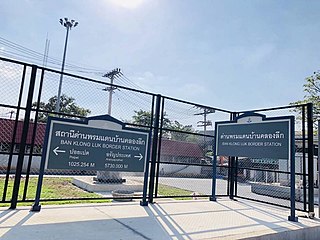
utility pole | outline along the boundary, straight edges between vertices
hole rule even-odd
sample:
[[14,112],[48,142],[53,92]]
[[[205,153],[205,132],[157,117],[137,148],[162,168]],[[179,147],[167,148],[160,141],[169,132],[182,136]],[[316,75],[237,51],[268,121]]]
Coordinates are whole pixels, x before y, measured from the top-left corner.
[[[119,173],[117,172],[101,171],[97,171],[97,176],[93,179],[99,182],[106,183],[115,183],[120,184],[126,181],[125,180],[121,178]],[[117,68],[103,75],[103,77],[106,77],[110,79],[110,86],[103,89],[104,91],[108,91],[109,92],[108,111],[108,115],[111,115],[112,101],[112,96],[115,89],[118,89],[112,85],[115,78],[116,77],[120,74],[121,74],[121,72],[120,68]]]
[[212,126],[212,122],[209,120],[207,120],[207,115],[211,113],[213,113],[216,111],[213,109],[205,109],[207,108],[203,109],[203,112],[194,114],[195,115],[202,115],[204,116],[204,120],[202,121],[198,121],[198,124],[200,124],[196,126],[201,127],[203,126],[204,128],[204,135],[206,135],[206,127],[208,126]]
[[112,100],[112,96],[115,89],[117,89],[117,88],[113,86],[113,82],[116,76],[117,77],[120,73],[121,75],[121,69],[119,68],[117,68],[109,72],[102,76],[105,77],[106,77],[110,79],[110,82],[111,86],[104,89],[102,89],[109,92],[108,111],[108,115],[111,115]]
[[11,110],[11,111],[7,113],[10,114],[10,119],[12,119],[13,115],[14,113],[15,115],[15,111]]
[[214,113],[215,111],[216,110],[212,109],[203,108],[203,112],[197,113],[193,115],[203,115],[205,120],[201,121],[196,122],[199,124],[196,126],[200,127],[204,127],[204,150],[206,147],[206,138],[207,126],[212,126],[212,122],[209,120],[207,120],[207,115],[211,113]]

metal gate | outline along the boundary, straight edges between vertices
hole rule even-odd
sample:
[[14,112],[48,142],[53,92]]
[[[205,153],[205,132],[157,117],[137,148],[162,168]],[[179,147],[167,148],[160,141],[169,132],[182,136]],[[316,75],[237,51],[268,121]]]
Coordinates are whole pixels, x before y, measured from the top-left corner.
[[[289,159],[248,158],[237,158],[230,159],[231,171],[234,175],[234,182],[229,183],[234,185],[234,192],[230,193],[236,197],[242,198],[290,208],[290,168]],[[317,160],[314,154],[312,110],[312,104],[290,106],[274,108],[253,110],[249,112],[261,113],[268,116],[275,116],[296,115],[295,130],[295,174],[296,208],[303,211],[314,212],[314,187],[317,183],[314,179],[314,166],[316,166]],[[237,116],[243,112],[234,114]]]
[[[243,112],[234,112],[150,93],[71,74],[63,73],[62,95],[68,100],[68,96],[91,115],[102,115],[108,112],[108,97],[102,89],[119,89],[115,93],[112,108],[112,116],[123,121],[129,126],[152,130],[152,138],[149,181],[149,202],[156,198],[194,199],[211,196],[212,172],[212,165],[217,163],[217,196],[234,196],[286,207],[289,207],[289,201],[284,189],[288,186],[289,170],[285,170],[286,161],[274,159],[232,159],[221,156],[213,163],[212,153],[214,141],[213,127],[215,122],[231,120]],[[56,95],[61,72],[0,57],[0,78],[2,85],[0,92],[0,203],[11,204],[11,208],[15,208],[18,202],[34,202],[38,177],[47,115],[53,114],[64,118],[81,119],[84,115],[71,113],[64,109],[58,113],[46,105]],[[296,115],[296,171],[297,209],[313,212],[313,194],[314,178],[312,104],[253,110],[268,116]],[[41,202],[60,201],[79,201],[112,199],[113,195],[80,190],[74,185],[76,181],[91,181],[97,175],[97,171],[46,170],[43,183],[48,189],[41,194]],[[122,172],[119,177],[126,179],[128,184],[141,185],[143,175]],[[266,191],[260,191],[262,186],[280,190],[276,196]],[[67,187],[67,192],[58,191],[62,187]],[[140,199],[141,195],[132,197]]]
[[[62,73],[58,71],[7,59],[0,58],[0,78],[2,85],[0,92],[1,96],[0,111],[2,115],[0,121],[0,204],[10,204],[10,208],[15,208],[18,202],[34,202],[35,198],[47,119],[50,114],[64,118],[79,119],[84,117],[80,112],[76,114],[71,110],[81,105],[81,110],[94,115],[105,115],[108,111],[108,96],[104,90],[108,88],[115,90],[112,112],[112,116],[123,121],[126,125],[146,129],[153,129],[153,115],[147,122],[139,123],[133,122],[133,116],[140,111],[154,114],[154,108],[155,94],[150,93],[117,85],[111,85],[105,82],[65,73],[63,75],[61,111],[55,112],[55,104],[59,80]],[[97,182],[97,171],[87,170],[46,170],[44,174],[42,191],[40,199],[41,202],[63,201],[75,201],[106,200],[113,199],[112,190],[118,190],[115,184],[110,184],[111,187],[101,192],[101,185],[99,190],[91,189],[80,189],[88,182]],[[113,178],[126,183],[121,186],[121,190],[134,189],[140,193],[130,198],[142,199],[143,173],[134,173],[120,172]]]
[[[163,96],[158,105],[160,118],[159,123],[159,129],[157,151],[153,153],[155,163],[151,175],[150,193],[150,201],[154,198],[196,199],[211,196],[212,160],[212,149],[214,142],[214,137],[212,125],[217,121],[225,121],[232,120],[243,112],[233,112],[208,106],[199,105],[189,102]],[[288,159],[270,159],[258,158],[254,159],[246,158],[231,158],[224,156],[218,156],[217,165],[216,193],[218,197],[225,196],[232,198],[237,197],[290,208],[290,171]],[[313,139],[312,104],[306,104],[265,109],[250,110],[249,112],[264,113],[267,117],[291,115],[296,115],[295,131],[296,138],[295,142],[296,148],[296,208],[303,211],[314,212],[314,202],[313,197],[307,198],[315,195],[313,186],[318,183],[314,179],[314,167],[317,159],[313,155]],[[199,122],[203,130],[192,131],[171,126],[165,124],[169,117],[193,126]],[[172,148],[167,148],[167,144],[171,144]]]

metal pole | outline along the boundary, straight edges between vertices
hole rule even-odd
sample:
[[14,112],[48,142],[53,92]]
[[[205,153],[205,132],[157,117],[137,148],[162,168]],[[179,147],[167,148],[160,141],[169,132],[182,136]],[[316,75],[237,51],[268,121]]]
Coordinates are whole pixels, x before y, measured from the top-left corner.
[[25,148],[27,140],[29,125],[32,106],[32,101],[34,92],[36,77],[37,70],[37,66],[33,65],[30,79],[30,83],[28,93],[26,108],[24,119],[23,130],[21,138],[21,143],[19,152],[17,165],[12,196],[10,209],[16,209],[18,198],[20,184],[22,171],[23,164],[25,152]]
[[157,95],[156,101],[155,116],[154,128],[153,135],[152,149],[151,164],[150,174],[149,189],[149,203],[153,203],[154,184],[155,180],[155,173],[156,163],[157,153],[158,143],[158,139],[160,116],[161,99],[161,95]]
[[211,201],[216,201],[216,178],[217,158],[216,152],[217,136],[217,132],[216,134],[217,129],[217,125],[215,125],[214,141],[213,146],[213,154],[212,171],[212,190],[211,197],[208,199]]
[[307,209],[307,181],[306,177],[307,173],[306,164],[306,133],[305,124],[306,120],[305,111],[306,106],[304,105],[302,108],[302,146],[302,154],[303,160],[302,158],[303,168],[303,201],[304,211],[308,210]]
[[289,122],[290,124],[289,130],[291,135],[290,144],[290,156],[289,154],[290,162],[290,216],[288,216],[288,219],[289,221],[298,222],[298,217],[295,216],[295,200],[296,202],[295,193],[295,132],[294,121],[294,117],[292,117]]
[[113,90],[113,86],[114,76],[116,75],[111,75],[110,80],[110,85],[111,83],[109,94],[109,100],[108,104],[109,102],[108,109],[108,115],[111,115],[112,99]]
[[158,148],[157,161],[158,159],[156,166],[157,164],[155,179],[156,177],[155,184],[155,197],[158,197],[159,178],[160,166],[161,147],[162,141],[162,135],[163,129],[162,131],[163,126],[164,112],[164,98],[162,98],[162,107],[160,123],[159,141]]
[[142,206],[146,206],[148,205],[147,196],[148,181],[149,167],[150,150],[151,146],[151,128],[149,134],[149,135],[147,155],[146,161],[145,165],[146,163],[145,169],[144,176],[143,193],[143,197],[141,202],[140,200],[140,205]]
[[[230,188],[230,194],[229,198],[232,199],[234,199],[235,180],[235,159],[236,159],[233,155],[230,159],[231,165],[231,171]],[[232,120],[234,121],[236,119],[237,113],[233,113],[232,116]]]
[[310,218],[314,218],[315,213],[314,212],[314,155],[313,150],[314,146],[313,141],[313,104],[308,102],[307,107],[307,125],[308,133],[307,131],[308,137],[308,187],[309,185],[308,190],[309,212],[309,216]]
[[40,82],[38,94],[37,105],[35,114],[35,118],[34,122],[33,127],[32,139],[30,149],[30,153],[28,161],[27,170],[26,174],[25,179],[24,191],[22,200],[25,201],[27,197],[27,193],[28,189],[30,174],[31,166],[33,158],[33,153],[36,137],[38,123],[39,111],[39,107],[41,100],[41,96],[43,84],[44,77],[45,71],[43,68],[42,70]]
[[231,157],[230,160],[231,158],[231,172],[230,187],[230,195],[229,197],[230,199],[234,199],[234,190],[235,174],[235,157]]
[[55,111],[58,113],[60,110],[60,101],[62,85],[63,78],[63,74],[65,63],[66,56],[67,46],[69,31],[69,26],[66,27],[67,29],[65,43],[64,49],[63,60],[61,69],[61,73],[60,77],[58,93],[56,105]]
[[318,140],[317,138],[318,144],[318,160],[317,158],[318,162],[318,218],[320,218],[320,182],[319,184],[320,178],[320,156],[319,145],[320,133],[319,128],[320,124],[320,120],[318,120]]

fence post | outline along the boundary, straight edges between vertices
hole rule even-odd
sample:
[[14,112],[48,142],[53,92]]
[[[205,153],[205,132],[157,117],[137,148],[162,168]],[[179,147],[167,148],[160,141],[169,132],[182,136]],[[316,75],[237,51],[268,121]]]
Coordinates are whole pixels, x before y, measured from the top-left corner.
[[[235,184],[236,176],[235,178],[236,171],[235,173],[236,169],[236,158],[232,156],[230,159],[231,165],[231,170],[230,168],[231,172],[230,185],[230,199],[234,199],[235,191]],[[233,113],[232,116],[232,121],[235,121],[237,116],[237,113]]]
[[31,113],[32,103],[36,79],[37,67],[36,65],[32,65],[32,69],[31,74],[27,100],[25,114],[22,134],[20,147],[17,164],[13,190],[12,194],[11,203],[10,209],[15,209],[17,205],[19,189],[20,185],[22,170],[25,152],[26,141],[27,139],[29,127],[30,117]]
[[156,164],[156,168],[155,183],[155,197],[159,196],[158,195],[159,176],[160,168],[160,160],[161,152],[162,134],[163,125],[164,113],[164,98],[162,98],[162,102],[161,119],[159,120],[160,122],[160,128],[158,142],[159,140],[157,155],[157,160],[158,160]]
[[307,211],[307,180],[306,159],[306,123],[306,115],[305,113],[306,107],[307,106],[303,105],[302,110],[302,150],[303,156],[302,154],[303,160],[303,207],[304,211]]
[[217,180],[216,182],[217,172],[217,157],[216,150],[217,136],[216,131],[217,125],[215,124],[214,136],[213,149],[213,153],[212,170],[212,191],[211,195],[209,199],[211,201],[216,201],[216,188]]
[[[231,164],[231,160],[229,155],[228,157],[228,171],[227,186],[227,195],[230,196],[230,182],[232,171]],[[234,114],[236,113],[231,113],[229,119],[230,121],[234,120]]]
[[234,193],[235,177],[235,157],[231,157],[230,160],[231,158],[230,162],[231,160],[231,172],[230,187],[230,194],[229,198],[232,199],[234,199]]
[[308,102],[307,107],[307,126],[308,132],[307,130],[308,142],[308,190],[309,212],[309,216],[310,218],[314,218],[315,213],[314,212],[314,156],[313,151],[314,153],[313,134],[313,104]]
[[317,162],[318,166],[317,164],[318,168],[318,185],[317,183],[318,187],[318,217],[320,217],[320,182],[319,184],[320,180],[320,156],[319,145],[320,133],[319,128],[320,124],[320,120],[318,120],[318,151]]
[[289,163],[290,161],[290,216],[288,216],[288,219],[289,221],[298,222],[298,217],[295,216],[295,204],[296,200],[295,187],[295,133],[294,118],[293,116],[290,120],[290,127],[289,132],[291,133],[290,148]]
[[151,165],[150,172],[149,191],[149,202],[152,203],[153,203],[153,197],[155,178],[156,163],[157,153],[158,142],[159,124],[160,115],[161,99],[161,95],[157,95],[156,100],[155,116],[154,125],[153,137],[152,146]]

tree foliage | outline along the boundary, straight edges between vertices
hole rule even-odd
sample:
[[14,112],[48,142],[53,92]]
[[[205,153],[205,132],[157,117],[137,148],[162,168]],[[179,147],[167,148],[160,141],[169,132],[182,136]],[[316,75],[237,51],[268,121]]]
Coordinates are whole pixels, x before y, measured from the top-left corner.
[[[60,112],[72,115],[85,117],[92,112],[89,109],[83,108],[79,106],[75,103],[75,99],[64,94],[60,96]],[[43,102],[39,102],[39,109],[47,112],[40,112],[39,111],[38,119],[41,123],[46,121],[48,116],[48,112],[54,112],[55,110],[57,100],[57,96],[54,96],[49,99],[47,103]],[[36,107],[37,106],[37,102],[34,102],[31,106]]]
[[[302,104],[313,103],[313,120],[316,126],[317,121],[320,120],[320,73],[316,71],[313,75],[306,78],[306,82],[303,86],[303,89],[306,94],[305,95],[303,100],[297,101],[289,104],[294,105],[298,105]],[[301,108],[297,108],[294,110],[300,113],[302,112]]]
[[[183,141],[190,141],[194,140],[194,137],[187,133],[191,133],[195,132],[191,125],[184,125],[177,121],[171,121],[167,116],[165,112],[164,114],[162,128],[166,129],[167,130],[163,130],[163,136],[170,139],[174,140]],[[135,111],[134,110],[135,114],[132,118],[133,119],[132,123],[139,125],[147,126],[151,126],[152,125],[151,118],[151,112],[140,109],[139,111]]]

